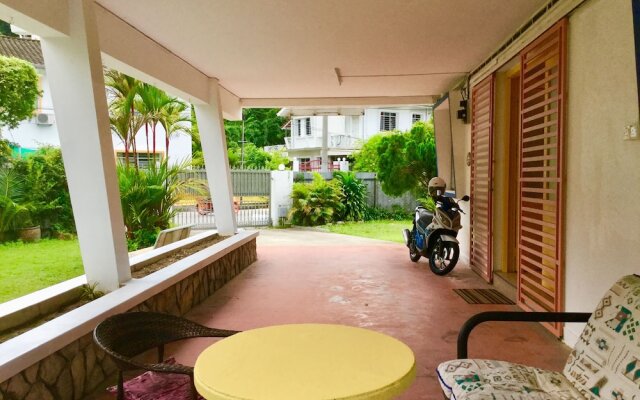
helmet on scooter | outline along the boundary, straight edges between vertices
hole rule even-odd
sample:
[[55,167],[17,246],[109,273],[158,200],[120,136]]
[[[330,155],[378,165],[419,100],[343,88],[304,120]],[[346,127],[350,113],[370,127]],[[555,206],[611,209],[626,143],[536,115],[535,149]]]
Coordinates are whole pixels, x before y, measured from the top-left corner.
[[435,198],[440,195],[444,195],[446,188],[446,183],[442,178],[438,177],[434,177],[429,181],[428,186],[429,195],[434,198]]

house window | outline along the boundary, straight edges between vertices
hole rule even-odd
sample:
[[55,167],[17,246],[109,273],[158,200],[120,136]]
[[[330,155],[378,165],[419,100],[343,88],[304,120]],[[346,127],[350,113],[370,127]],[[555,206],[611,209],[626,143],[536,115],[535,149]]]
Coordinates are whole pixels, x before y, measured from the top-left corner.
[[413,124],[417,122],[422,121],[422,115],[420,114],[412,114],[412,124]]
[[299,119],[295,119],[295,129],[298,136],[302,136],[303,134],[308,135],[306,136],[311,135],[311,119],[309,118],[303,118]]
[[396,125],[397,115],[396,113],[388,112],[381,112],[380,121],[380,131],[391,131],[396,129]]
[[304,121],[304,131],[307,136],[311,135],[311,119],[309,118],[305,118],[300,121]]
[[[144,152],[140,153],[136,153],[130,152],[128,155],[129,165],[136,165],[140,168],[148,168],[153,161],[154,157],[154,153],[150,152],[151,153]],[[125,153],[121,151],[117,151],[117,161],[124,164],[125,160]],[[155,160],[157,165],[163,158],[163,153],[155,153]]]

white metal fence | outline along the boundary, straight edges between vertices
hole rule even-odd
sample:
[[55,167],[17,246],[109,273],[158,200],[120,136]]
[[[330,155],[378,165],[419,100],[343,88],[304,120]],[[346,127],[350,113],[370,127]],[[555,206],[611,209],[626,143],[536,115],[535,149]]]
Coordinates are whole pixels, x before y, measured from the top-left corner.
[[[242,227],[265,226],[270,225],[271,221],[270,212],[270,188],[271,181],[270,177],[271,171],[265,170],[231,170],[231,176],[233,189],[234,203],[238,225]],[[172,222],[176,225],[194,225],[194,229],[212,229],[216,228],[215,217],[215,206],[209,196],[200,194],[191,189],[175,209],[176,214]],[[200,180],[206,182],[206,172],[203,168],[183,171],[183,178]]]

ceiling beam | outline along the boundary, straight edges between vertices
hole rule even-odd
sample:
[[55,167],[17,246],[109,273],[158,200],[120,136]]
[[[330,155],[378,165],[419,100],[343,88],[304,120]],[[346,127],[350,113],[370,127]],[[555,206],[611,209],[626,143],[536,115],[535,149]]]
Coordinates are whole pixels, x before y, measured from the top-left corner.
[[[206,104],[209,99],[207,90],[211,78],[166,48],[99,4],[94,3],[103,63],[107,66],[163,89],[173,95],[193,103]],[[0,0],[0,19],[7,21],[41,37],[63,36],[68,34],[69,12],[67,0]],[[220,91],[223,114],[228,119],[241,119],[240,99],[230,91],[221,87]]]
[[29,32],[45,37],[54,37],[67,35],[69,30],[69,12],[67,0],[0,0],[0,19],[15,25]]
[[270,108],[293,107],[307,107],[311,108],[326,107],[361,107],[384,106],[415,105],[419,104],[426,105],[432,105],[435,101],[435,96],[428,95],[424,96],[402,96],[362,97],[342,97],[320,98],[245,98],[241,99],[241,104],[243,108]]
[[208,102],[209,77],[194,67],[99,4],[95,3],[96,18],[98,27],[101,51],[107,56],[103,58],[106,65],[165,90],[188,101],[204,103]]

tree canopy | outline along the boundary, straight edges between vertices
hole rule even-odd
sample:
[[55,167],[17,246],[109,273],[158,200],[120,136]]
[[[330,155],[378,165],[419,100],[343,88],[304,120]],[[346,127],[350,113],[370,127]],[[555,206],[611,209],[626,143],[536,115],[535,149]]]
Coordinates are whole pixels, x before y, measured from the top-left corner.
[[11,129],[15,128],[22,121],[31,117],[36,107],[36,101],[40,93],[38,87],[39,77],[34,67],[29,63],[17,58],[0,56],[0,128],[6,126]]
[[[289,160],[280,153],[264,151],[261,147],[272,145],[283,144],[286,133],[281,127],[287,120],[277,116],[278,109],[243,109],[243,116],[245,124],[244,168],[251,169],[277,169],[280,164],[289,165]],[[242,121],[225,121],[224,122],[229,162],[230,168],[240,168],[242,164]],[[195,165],[204,166],[202,150],[195,112],[192,107],[192,152]]]
[[352,168],[353,171],[362,172],[376,172],[378,163],[378,148],[383,137],[387,136],[389,132],[381,132],[369,138],[362,146],[360,150],[353,154],[354,162]]
[[360,151],[355,156],[354,170],[376,172],[384,193],[394,196],[399,196],[409,191],[419,196],[425,196],[428,191],[428,181],[437,174],[437,169],[434,128],[432,122],[416,122],[409,131],[386,134],[381,133],[373,136],[365,143]]
[[[286,123],[286,118],[277,116],[278,108],[250,108],[243,110],[243,115],[245,134],[245,140],[254,144],[259,147],[273,145],[284,144],[284,138],[286,135],[286,131],[280,128]],[[225,129],[227,137],[227,142],[240,142],[242,138],[242,121],[225,121]]]

